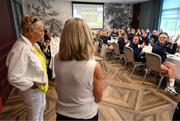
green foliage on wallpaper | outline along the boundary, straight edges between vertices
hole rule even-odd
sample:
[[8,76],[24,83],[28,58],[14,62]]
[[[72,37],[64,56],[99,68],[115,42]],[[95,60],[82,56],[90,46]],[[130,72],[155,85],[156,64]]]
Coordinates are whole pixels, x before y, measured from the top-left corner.
[[29,4],[28,6],[30,13],[37,16],[45,23],[45,27],[49,29],[51,31],[52,31],[55,36],[60,36],[60,32],[62,27],[63,26],[62,21],[58,20],[56,17],[59,13],[54,10],[52,10],[53,8],[50,3],[48,3],[43,0],[39,0],[36,2],[40,3],[35,5],[32,3],[31,5]]
[[132,9],[132,5],[126,4],[111,3],[107,3],[106,5],[105,3],[105,19],[107,19],[108,23],[108,25],[112,28],[125,28],[130,26],[130,24],[132,21],[133,14]]

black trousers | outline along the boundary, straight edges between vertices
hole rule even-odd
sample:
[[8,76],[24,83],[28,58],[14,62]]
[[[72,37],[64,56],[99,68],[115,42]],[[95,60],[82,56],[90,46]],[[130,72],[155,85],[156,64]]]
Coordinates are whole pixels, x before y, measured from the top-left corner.
[[98,112],[93,118],[89,119],[77,119],[65,116],[64,116],[60,114],[56,113],[57,114],[56,121],[98,121]]
[[177,105],[177,106],[174,113],[172,121],[180,121],[180,101]]

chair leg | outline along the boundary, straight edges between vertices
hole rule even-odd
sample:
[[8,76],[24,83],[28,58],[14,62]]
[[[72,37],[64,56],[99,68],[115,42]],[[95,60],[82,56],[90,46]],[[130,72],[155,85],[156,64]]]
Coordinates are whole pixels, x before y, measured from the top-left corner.
[[102,61],[99,61],[99,63],[101,66],[102,69],[103,67]]
[[103,62],[104,67],[106,72],[107,72],[107,69],[105,63]]
[[143,85],[145,80],[145,79],[148,73],[148,71],[147,69],[145,75],[143,79]]
[[119,57],[120,60],[120,64],[123,64],[121,62],[123,62],[121,61],[126,59],[122,56]]
[[127,64],[127,60],[124,65],[124,69],[122,70],[125,70]]
[[99,63],[103,69],[104,67],[105,69],[106,73],[107,71],[107,69],[105,63],[102,61],[100,61]]
[[130,76],[131,78],[137,66],[135,65],[133,68],[132,72],[131,72]]
[[129,74],[131,71],[131,65],[130,64],[127,71],[128,71]]
[[158,90],[163,80],[164,76],[161,76],[161,78],[158,84],[157,89]]

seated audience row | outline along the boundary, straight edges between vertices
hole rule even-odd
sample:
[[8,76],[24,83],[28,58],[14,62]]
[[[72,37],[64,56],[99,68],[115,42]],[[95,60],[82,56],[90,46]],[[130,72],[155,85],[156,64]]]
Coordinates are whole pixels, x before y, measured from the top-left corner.
[[[167,72],[168,74],[169,81],[167,83],[167,87],[165,89],[166,92],[173,95],[177,95],[177,93],[175,89],[174,88],[175,79],[176,69],[176,65],[173,63],[166,60],[167,58],[167,53],[174,54],[175,54],[177,46],[177,43],[170,43],[169,41],[169,37],[167,33],[163,32],[159,34],[158,40],[154,45],[152,49],[152,52],[157,54],[160,55],[160,56],[162,60],[161,69],[163,72]],[[140,47],[138,47],[138,44],[139,38],[136,34],[133,38],[132,44],[131,42],[129,46],[130,47],[132,48],[134,53],[134,57],[135,61],[140,61],[145,62],[145,54],[141,52],[145,45],[145,42],[140,45]],[[179,35],[177,39],[176,37],[176,41],[179,37]]]

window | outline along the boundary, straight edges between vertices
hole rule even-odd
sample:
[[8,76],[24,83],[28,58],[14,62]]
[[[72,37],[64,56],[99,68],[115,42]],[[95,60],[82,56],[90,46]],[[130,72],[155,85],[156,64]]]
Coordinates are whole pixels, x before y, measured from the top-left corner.
[[161,17],[160,28],[161,28],[171,36],[176,36],[174,35],[180,34],[180,0],[164,0],[163,3]]
[[12,8],[13,16],[14,23],[16,35],[17,39],[20,35],[21,31],[20,24],[21,16],[23,15],[22,11],[22,7],[21,3],[20,3],[16,0],[11,0],[11,4]]

